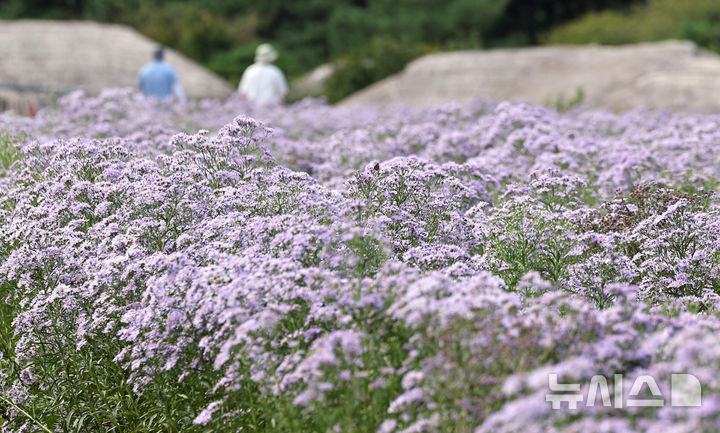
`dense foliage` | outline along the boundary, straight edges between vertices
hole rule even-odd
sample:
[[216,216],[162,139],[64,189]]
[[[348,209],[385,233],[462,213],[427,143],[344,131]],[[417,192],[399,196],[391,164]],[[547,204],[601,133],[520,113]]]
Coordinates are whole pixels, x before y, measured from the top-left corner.
[[648,0],[647,4],[639,5],[629,12],[605,11],[590,14],[574,22],[560,26],[552,31],[547,38],[547,43],[560,44],[575,44],[596,43],[612,45],[671,39],[685,39],[694,41],[700,46],[720,52],[720,2],[713,0]]
[[[274,431],[412,432],[431,431],[522,432],[716,432],[720,427],[720,316],[720,208],[714,189],[719,173],[720,116],[637,111],[622,115],[591,111],[556,112],[530,105],[480,101],[465,107],[447,105],[426,110],[329,107],[313,100],[271,110],[254,109],[235,99],[166,106],[128,91],[108,91],[95,98],[72,93],[32,118],[0,114],[0,410],[2,432],[191,432]],[[546,399],[549,372],[566,382],[586,383],[593,374],[625,374],[627,387],[637,375],[652,374],[665,394],[671,373],[693,373],[703,384],[703,408],[601,406],[552,411]]]
[[[205,0],[201,2],[186,0],[0,0],[0,19],[30,18],[83,19],[129,24],[153,39],[172,47],[201,62],[234,83],[253,59],[254,49],[261,40],[276,43],[280,53],[279,65],[291,78],[300,75],[323,63],[340,60],[342,77],[330,84],[334,100],[402,68],[408,60],[432,48],[437,50],[535,44],[539,35],[556,25],[580,16],[587,11],[622,8],[640,0],[587,0],[570,2],[557,0],[449,0],[442,2],[431,0],[312,0],[295,1],[279,0]],[[384,64],[375,67],[378,57],[384,58]],[[402,55],[396,56],[398,50],[391,47],[402,47]]]

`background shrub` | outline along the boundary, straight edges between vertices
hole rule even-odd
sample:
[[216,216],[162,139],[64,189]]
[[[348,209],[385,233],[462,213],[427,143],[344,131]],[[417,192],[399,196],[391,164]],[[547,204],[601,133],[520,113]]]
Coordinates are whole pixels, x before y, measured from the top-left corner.
[[406,64],[415,58],[432,50],[429,46],[407,46],[389,38],[375,38],[362,49],[347,55],[340,61],[340,65],[326,83],[326,94],[330,102],[336,102],[353,93],[377,81],[402,70]]
[[552,30],[545,38],[545,42],[551,44],[576,44],[595,43],[613,45],[652,41],[675,38],[692,40],[701,46],[715,50],[720,49],[720,2],[712,0],[650,0],[644,5],[637,5],[628,12],[606,11],[591,13],[580,19]]

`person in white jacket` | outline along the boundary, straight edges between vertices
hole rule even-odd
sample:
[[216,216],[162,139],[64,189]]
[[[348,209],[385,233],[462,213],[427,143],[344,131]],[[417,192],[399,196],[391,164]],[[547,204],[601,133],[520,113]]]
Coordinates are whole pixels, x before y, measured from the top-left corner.
[[242,97],[255,104],[266,106],[278,105],[284,102],[288,92],[288,88],[286,80],[281,70],[272,63],[277,59],[278,54],[270,44],[262,44],[256,49],[255,63],[247,68],[244,72],[239,84],[238,90]]

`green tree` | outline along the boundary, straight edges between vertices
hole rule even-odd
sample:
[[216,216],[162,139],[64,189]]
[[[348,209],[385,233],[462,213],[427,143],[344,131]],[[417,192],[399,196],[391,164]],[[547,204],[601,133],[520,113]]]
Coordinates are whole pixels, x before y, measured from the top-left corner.
[[676,38],[693,40],[700,45],[711,49],[720,50],[720,3],[716,0],[648,0],[647,4],[637,5],[629,11],[624,12],[614,11],[606,11],[588,14],[577,20],[553,29],[546,38],[546,43],[577,44],[591,43],[610,44],[623,44]]

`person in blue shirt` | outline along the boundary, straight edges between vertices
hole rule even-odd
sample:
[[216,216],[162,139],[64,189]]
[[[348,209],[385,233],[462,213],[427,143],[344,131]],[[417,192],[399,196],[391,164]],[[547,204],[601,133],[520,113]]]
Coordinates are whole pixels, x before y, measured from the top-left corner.
[[141,69],[138,79],[138,86],[140,90],[145,96],[158,98],[167,99],[173,96],[180,101],[185,101],[185,95],[175,70],[172,66],[164,61],[164,47],[158,47],[154,53],[154,61],[147,64]]

